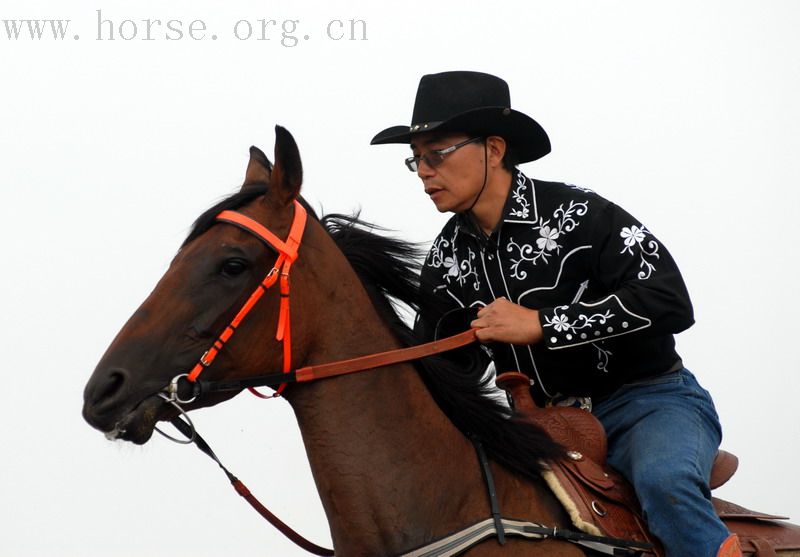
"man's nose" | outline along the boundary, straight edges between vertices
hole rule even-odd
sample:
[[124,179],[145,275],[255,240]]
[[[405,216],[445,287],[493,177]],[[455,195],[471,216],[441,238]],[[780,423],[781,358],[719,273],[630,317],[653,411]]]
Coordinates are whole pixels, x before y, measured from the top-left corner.
[[435,175],[436,171],[424,158],[421,158],[418,163],[417,168],[417,173],[420,178],[429,177]]

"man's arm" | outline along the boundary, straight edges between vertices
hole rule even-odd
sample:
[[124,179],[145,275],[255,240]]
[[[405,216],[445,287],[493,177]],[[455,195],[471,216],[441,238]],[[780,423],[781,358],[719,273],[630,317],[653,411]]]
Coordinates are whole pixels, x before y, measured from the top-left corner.
[[482,308],[472,326],[481,328],[477,335],[482,342],[494,341],[515,344],[534,344],[544,341],[550,349],[564,348],[637,332],[643,335],[675,334],[694,324],[693,311],[687,290],[676,264],[666,249],[641,223],[619,207],[609,203],[594,228],[592,269],[589,281],[594,288],[607,294],[590,301],[580,301],[549,308],[528,309],[501,298]]

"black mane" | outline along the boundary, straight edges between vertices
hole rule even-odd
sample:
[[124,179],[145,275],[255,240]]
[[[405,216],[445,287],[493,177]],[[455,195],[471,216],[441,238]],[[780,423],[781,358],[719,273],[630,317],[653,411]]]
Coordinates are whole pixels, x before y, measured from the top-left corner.
[[[480,441],[494,460],[513,470],[530,478],[537,478],[542,461],[563,456],[563,449],[555,443],[539,428],[513,419],[508,408],[492,395],[491,383],[492,377],[486,374],[485,359],[477,355],[479,347],[472,345],[462,350],[457,360],[446,357],[431,357],[414,362],[436,402],[462,433]],[[418,280],[423,253],[417,245],[377,233],[385,229],[359,220],[357,216],[330,214],[319,220],[356,271],[376,307],[398,340],[406,346],[422,343],[403,317],[403,306],[414,312],[436,301],[422,298]],[[239,208],[267,191],[267,185],[252,185],[221,201],[198,218],[183,245],[199,236],[214,224],[216,215],[221,211]],[[313,217],[318,217],[301,197],[300,201]]]
[[[539,428],[513,419],[508,408],[492,395],[492,376],[486,373],[486,359],[478,356],[479,346],[472,345],[466,349],[474,352],[471,356],[462,351],[457,361],[446,357],[431,357],[416,361],[415,365],[437,403],[463,434],[481,441],[494,460],[517,472],[532,478],[537,478],[542,461],[563,456],[563,449],[555,443]],[[398,339],[408,347],[423,342],[402,317],[403,304],[414,311],[436,302],[422,297],[418,281],[423,253],[417,245],[376,233],[384,229],[359,220],[357,216],[331,214],[323,217],[321,222],[352,265],[384,319]]]

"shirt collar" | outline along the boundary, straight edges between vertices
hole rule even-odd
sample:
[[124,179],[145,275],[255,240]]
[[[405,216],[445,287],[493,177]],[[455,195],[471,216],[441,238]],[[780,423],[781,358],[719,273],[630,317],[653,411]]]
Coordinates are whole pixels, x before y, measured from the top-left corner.
[[[519,169],[515,169],[512,178],[510,189],[504,207],[500,223],[533,224],[538,222],[538,212],[536,201],[534,181],[522,173]],[[465,213],[458,213],[457,218],[457,232],[464,232],[484,240],[485,236],[478,228],[471,217]]]
[[523,174],[519,169],[515,169],[509,193],[504,209],[502,223],[534,223],[538,222],[538,211],[536,201],[534,181]]

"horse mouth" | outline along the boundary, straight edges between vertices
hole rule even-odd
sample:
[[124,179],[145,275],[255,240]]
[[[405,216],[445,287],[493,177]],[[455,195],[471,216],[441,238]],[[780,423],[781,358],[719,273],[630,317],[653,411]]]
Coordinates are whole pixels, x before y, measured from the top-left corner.
[[146,443],[152,436],[156,425],[158,421],[171,419],[178,413],[158,395],[153,395],[141,401],[141,402],[114,422],[110,427],[100,428],[104,433],[107,439],[114,441],[120,440],[127,441],[140,445]]

